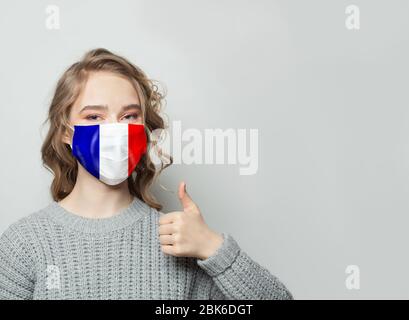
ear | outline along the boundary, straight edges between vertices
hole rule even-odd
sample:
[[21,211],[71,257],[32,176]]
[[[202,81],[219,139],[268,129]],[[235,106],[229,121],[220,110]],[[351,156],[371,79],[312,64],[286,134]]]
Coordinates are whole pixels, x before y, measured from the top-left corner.
[[68,144],[70,145],[72,141],[72,136],[73,132],[71,128],[64,127],[64,131],[62,137],[62,142],[66,144]]

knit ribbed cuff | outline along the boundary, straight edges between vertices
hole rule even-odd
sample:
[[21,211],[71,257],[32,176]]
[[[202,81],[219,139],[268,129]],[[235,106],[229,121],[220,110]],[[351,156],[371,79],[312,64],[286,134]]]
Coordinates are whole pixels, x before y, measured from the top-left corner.
[[204,270],[212,277],[214,277],[221,273],[233,264],[240,251],[240,247],[230,234],[226,233],[222,233],[224,241],[221,245],[213,255],[204,260],[197,259],[197,264]]

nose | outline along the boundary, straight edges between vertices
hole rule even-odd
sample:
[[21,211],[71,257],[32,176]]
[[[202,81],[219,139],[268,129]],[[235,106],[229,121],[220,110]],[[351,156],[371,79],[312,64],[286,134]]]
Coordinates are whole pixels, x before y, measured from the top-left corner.
[[119,123],[119,119],[118,119],[116,114],[109,114],[105,121],[105,123]]

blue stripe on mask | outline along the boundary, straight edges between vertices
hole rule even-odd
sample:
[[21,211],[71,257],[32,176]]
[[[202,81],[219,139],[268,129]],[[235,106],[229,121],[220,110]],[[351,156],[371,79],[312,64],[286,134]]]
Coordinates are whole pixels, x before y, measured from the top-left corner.
[[74,132],[72,146],[72,153],[86,170],[95,177],[99,180],[100,174],[100,156],[99,125],[80,125],[78,126],[74,126]]

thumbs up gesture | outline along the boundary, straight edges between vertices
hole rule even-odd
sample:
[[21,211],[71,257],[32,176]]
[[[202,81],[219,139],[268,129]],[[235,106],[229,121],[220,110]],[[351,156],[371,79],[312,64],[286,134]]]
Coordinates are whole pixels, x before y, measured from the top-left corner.
[[184,211],[178,211],[167,213],[159,218],[159,238],[161,246],[161,250],[166,254],[181,257],[195,257],[202,260],[206,259],[215,253],[219,247],[223,242],[223,236],[211,230],[205,222],[201,213],[198,207],[191,198],[187,192],[185,182],[179,183],[178,196]]

